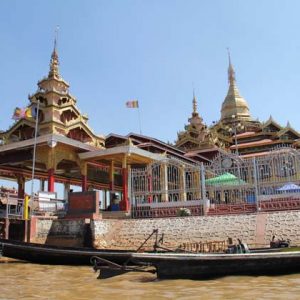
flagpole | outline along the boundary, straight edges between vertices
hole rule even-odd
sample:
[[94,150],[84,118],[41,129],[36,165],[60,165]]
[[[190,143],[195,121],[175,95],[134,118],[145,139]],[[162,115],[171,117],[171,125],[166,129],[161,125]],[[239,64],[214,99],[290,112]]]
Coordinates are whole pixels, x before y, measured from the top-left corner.
[[36,116],[35,129],[34,142],[33,155],[32,170],[32,174],[31,191],[31,200],[33,200],[34,193],[33,191],[34,187],[34,183],[35,167],[36,154],[37,134],[38,123],[39,113],[39,108],[40,102],[41,101],[37,100],[37,111]]
[[140,133],[142,136],[141,123],[140,112],[139,105],[138,107],[138,111],[139,125]]

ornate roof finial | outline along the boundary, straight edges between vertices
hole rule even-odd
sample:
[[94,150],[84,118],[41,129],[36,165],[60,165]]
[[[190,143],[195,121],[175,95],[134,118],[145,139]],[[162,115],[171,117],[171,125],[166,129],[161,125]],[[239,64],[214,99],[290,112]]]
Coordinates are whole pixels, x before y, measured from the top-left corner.
[[48,76],[50,78],[60,78],[58,66],[59,66],[59,63],[57,51],[57,46],[58,34],[59,26],[56,26],[55,33],[54,44],[54,48],[51,56],[50,65],[50,70]]
[[198,113],[197,110],[197,98],[196,100],[195,91],[193,87],[193,114],[197,114]]
[[234,84],[236,80],[235,77],[235,72],[232,64],[231,61],[230,51],[228,47],[227,49],[228,53],[229,64],[228,71],[228,81],[230,85]]

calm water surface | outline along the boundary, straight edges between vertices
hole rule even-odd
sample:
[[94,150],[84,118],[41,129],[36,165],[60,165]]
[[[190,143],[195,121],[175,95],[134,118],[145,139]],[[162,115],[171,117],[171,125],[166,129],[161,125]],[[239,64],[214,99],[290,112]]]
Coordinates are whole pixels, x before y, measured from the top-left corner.
[[125,300],[130,299],[238,299],[300,299],[300,274],[270,277],[264,276],[257,277],[241,276],[233,276],[212,280],[203,281],[181,280],[156,280],[154,275],[149,274],[128,274],[113,278],[104,280],[97,280],[97,274],[89,267],[51,266],[26,263],[1,258],[0,263],[0,299],[66,299],[70,300],[77,299],[121,299]]

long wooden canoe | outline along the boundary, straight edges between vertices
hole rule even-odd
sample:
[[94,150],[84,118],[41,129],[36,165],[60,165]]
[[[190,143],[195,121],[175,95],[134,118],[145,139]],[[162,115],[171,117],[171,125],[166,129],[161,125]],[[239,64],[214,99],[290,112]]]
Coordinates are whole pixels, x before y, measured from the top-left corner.
[[282,252],[275,252],[258,253],[228,254],[198,254],[176,253],[135,253],[131,254],[131,261],[137,265],[141,264],[151,266],[156,269],[157,277],[161,279],[201,279],[231,275],[258,275],[300,273],[300,251]]
[[46,264],[69,265],[91,265],[90,259],[94,256],[100,257],[119,264],[122,264],[129,259],[134,251],[112,250],[99,250],[91,248],[60,247],[33,243],[29,243],[0,239],[0,252],[2,256],[26,261],[34,263]]

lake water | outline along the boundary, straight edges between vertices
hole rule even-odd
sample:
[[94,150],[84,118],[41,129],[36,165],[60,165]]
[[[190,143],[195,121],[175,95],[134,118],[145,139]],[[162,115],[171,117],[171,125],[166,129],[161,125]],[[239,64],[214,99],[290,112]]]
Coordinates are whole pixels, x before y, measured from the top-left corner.
[[155,275],[138,273],[132,274],[128,274],[104,280],[97,280],[97,274],[92,269],[92,267],[84,266],[77,267],[69,266],[54,266],[33,264],[0,258],[0,299],[60,299],[64,300],[87,299],[103,299],[107,300],[116,299],[128,300],[137,299],[250,299],[283,299],[287,300],[300,299],[300,274],[287,275],[281,276],[261,276],[257,277],[243,276],[231,276],[218,279],[201,281],[185,280],[156,280]]

